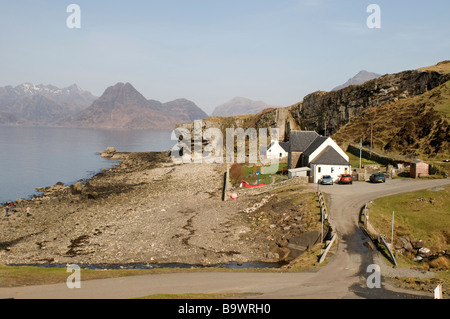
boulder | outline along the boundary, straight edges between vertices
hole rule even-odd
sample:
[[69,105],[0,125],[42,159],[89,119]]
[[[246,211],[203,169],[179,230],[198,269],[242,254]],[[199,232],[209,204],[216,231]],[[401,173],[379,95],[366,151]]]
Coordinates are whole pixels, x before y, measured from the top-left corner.
[[421,238],[420,240],[416,240],[412,242],[412,245],[414,249],[419,249],[425,247],[425,244]]
[[279,261],[287,261],[288,258],[291,252],[288,248],[286,248],[278,247],[275,251],[276,254],[278,254],[279,258],[278,257]]
[[399,250],[401,248],[403,248],[407,251],[412,251],[413,249],[413,247],[408,237],[404,236],[398,238],[399,242],[400,242],[398,246],[399,246]]
[[101,153],[101,157],[111,157],[117,152],[115,148],[113,147],[108,147],[102,152]]
[[418,250],[418,255],[425,258],[425,257],[429,257],[431,254],[431,250],[429,248],[423,247]]
[[71,193],[74,195],[77,195],[82,193],[82,189],[83,187],[81,182],[79,182],[75,183],[76,184],[70,186]]

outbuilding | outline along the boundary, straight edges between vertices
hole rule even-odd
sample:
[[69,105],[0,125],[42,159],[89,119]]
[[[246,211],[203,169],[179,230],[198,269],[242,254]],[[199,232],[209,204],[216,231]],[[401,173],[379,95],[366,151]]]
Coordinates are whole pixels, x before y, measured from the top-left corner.
[[420,160],[416,160],[412,162],[410,166],[410,177],[415,178],[419,177],[428,176],[429,174],[429,165],[426,163]]

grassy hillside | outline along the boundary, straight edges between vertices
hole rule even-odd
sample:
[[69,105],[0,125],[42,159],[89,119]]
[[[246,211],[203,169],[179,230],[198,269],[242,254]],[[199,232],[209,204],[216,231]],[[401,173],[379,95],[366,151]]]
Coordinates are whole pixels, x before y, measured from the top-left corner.
[[450,202],[450,186],[437,188],[424,190],[404,194],[385,197],[375,200],[370,207],[370,220],[379,231],[390,236],[391,232],[392,211],[395,211],[395,225],[394,236],[397,241],[400,236],[409,236],[416,239],[422,239],[428,248],[437,251],[450,249],[450,216],[448,209]]
[[422,71],[434,71],[444,73],[450,73],[450,60],[446,60],[438,63],[436,65],[420,68],[417,70]]
[[350,142],[359,142],[361,137],[364,145],[370,145],[371,127],[373,135],[373,148],[381,152],[419,157],[423,159],[439,161],[450,158],[450,81],[449,81],[419,96],[404,99],[364,111],[360,116],[340,129],[333,137],[341,145]]

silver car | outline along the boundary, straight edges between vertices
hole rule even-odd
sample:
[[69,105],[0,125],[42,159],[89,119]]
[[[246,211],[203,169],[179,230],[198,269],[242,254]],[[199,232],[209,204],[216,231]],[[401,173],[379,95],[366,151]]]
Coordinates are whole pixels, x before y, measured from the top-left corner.
[[320,182],[323,185],[333,185],[333,180],[332,176],[328,175],[324,175],[326,176],[323,176]]

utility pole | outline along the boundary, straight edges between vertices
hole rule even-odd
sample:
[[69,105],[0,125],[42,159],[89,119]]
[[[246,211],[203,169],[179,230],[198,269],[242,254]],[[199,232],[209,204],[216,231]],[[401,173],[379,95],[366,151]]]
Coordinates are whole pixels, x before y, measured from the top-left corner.
[[373,123],[371,120],[370,135],[370,158],[371,160],[372,153],[372,149],[373,133]]
[[392,219],[391,234],[391,251],[393,248],[393,239],[394,223],[394,210],[392,213]]
[[360,140],[360,156],[359,167],[361,170],[362,162],[361,164],[362,160],[362,137]]
[[323,206],[321,205],[322,206],[321,209],[321,225],[322,223],[321,228],[321,256],[323,252],[323,226],[324,222],[323,221],[324,217],[323,212]]

